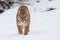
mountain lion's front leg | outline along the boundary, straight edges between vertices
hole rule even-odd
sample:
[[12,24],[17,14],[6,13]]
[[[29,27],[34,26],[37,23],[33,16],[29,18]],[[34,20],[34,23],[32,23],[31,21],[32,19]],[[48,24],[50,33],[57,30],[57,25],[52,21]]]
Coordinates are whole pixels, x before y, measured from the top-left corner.
[[17,20],[16,21],[17,23],[18,33],[21,34],[23,33],[22,28],[22,26],[20,24],[20,20],[18,19],[20,19],[17,14],[16,18]]

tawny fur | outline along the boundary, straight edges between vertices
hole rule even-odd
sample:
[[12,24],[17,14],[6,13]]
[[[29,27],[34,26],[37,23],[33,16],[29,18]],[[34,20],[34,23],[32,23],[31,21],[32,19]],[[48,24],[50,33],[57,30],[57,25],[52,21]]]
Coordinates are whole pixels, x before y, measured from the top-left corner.
[[[29,10],[27,6],[21,6],[18,10],[16,18],[17,26],[19,35],[20,34],[24,33],[23,34],[26,35],[27,35],[29,31],[30,21],[30,15]],[[23,31],[24,28],[24,32]]]

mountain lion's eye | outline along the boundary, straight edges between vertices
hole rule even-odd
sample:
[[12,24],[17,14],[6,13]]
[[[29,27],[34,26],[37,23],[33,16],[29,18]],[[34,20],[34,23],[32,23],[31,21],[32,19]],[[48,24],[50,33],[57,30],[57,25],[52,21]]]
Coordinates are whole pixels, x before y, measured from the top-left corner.
[[26,18],[26,16],[23,17]]
[[19,17],[22,18],[24,17]]

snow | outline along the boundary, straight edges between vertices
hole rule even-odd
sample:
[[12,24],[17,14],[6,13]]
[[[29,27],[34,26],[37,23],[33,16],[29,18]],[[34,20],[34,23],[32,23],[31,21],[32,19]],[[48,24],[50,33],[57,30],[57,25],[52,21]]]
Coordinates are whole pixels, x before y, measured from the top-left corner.
[[[17,5],[13,5],[15,6],[10,9],[5,11],[4,13],[0,14],[0,40],[60,40],[60,4],[59,6],[60,1],[58,0],[54,0],[50,2],[47,0],[46,1],[42,0],[39,2],[41,3],[38,3],[34,2],[34,5],[28,5],[30,6],[26,5],[28,6],[31,17],[30,31],[28,35],[18,35],[16,23],[16,17],[17,11],[19,7],[19,5],[15,4]],[[46,11],[44,10],[48,10],[46,9],[51,7],[56,8],[55,10],[50,11]],[[34,7],[33,8],[33,6],[34,6]]]

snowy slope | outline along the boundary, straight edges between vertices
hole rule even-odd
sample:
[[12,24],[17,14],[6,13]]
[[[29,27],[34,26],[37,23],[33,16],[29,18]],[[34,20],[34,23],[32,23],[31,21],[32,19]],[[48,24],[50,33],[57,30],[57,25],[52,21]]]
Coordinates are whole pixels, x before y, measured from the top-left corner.
[[[25,36],[23,35],[18,35],[17,31],[16,20],[16,14],[19,7],[19,5],[16,5],[10,9],[5,11],[4,13],[0,14],[0,40],[60,40],[60,4],[59,6],[60,1],[58,0],[54,0],[50,2],[47,0],[46,1],[42,0],[39,2],[41,3],[38,3],[34,2],[34,8],[33,5],[29,5],[28,7],[30,12],[31,18],[30,30],[29,34]],[[56,10],[50,11],[44,11],[47,10],[47,8],[49,8],[52,7],[56,8]]]

